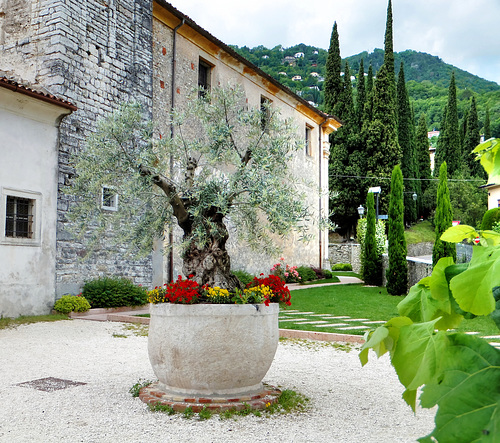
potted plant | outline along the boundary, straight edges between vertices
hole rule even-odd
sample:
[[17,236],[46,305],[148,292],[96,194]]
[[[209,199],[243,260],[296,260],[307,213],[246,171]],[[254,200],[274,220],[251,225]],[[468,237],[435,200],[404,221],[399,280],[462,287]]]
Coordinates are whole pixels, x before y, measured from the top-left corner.
[[290,292],[281,279],[273,275],[257,278],[243,290],[237,290],[233,293],[220,287],[200,286],[191,275],[185,280],[180,275],[176,281],[156,288],[149,292],[151,318],[148,342],[149,359],[159,382],[156,387],[170,397],[181,397],[200,398],[207,397],[228,398],[253,396],[263,391],[262,380],[271,365],[277,348],[279,336],[278,322],[279,302],[290,306]]

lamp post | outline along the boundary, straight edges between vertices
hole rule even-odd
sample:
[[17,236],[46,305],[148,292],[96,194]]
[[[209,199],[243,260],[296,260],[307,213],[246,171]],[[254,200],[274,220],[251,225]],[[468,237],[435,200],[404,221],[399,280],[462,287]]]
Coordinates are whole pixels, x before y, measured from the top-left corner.
[[358,213],[361,219],[362,217],[363,219],[364,212],[364,208],[361,204],[357,209]]
[[379,195],[381,191],[381,187],[379,186],[375,187],[370,187],[368,191],[370,194],[370,192],[376,194],[376,220],[380,219],[379,218]]

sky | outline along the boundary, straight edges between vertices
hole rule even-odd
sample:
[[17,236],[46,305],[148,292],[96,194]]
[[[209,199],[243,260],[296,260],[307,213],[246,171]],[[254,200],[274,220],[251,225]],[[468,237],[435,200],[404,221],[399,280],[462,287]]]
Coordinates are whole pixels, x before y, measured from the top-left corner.
[[[337,22],[342,58],[365,51],[372,52],[374,48],[383,48],[388,0],[326,0],[319,2],[307,0],[198,0],[166,0],[217,38],[227,44],[252,47],[262,45],[271,49],[280,44],[286,48],[301,43],[321,48],[328,49],[333,23]],[[437,56],[447,63],[486,79],[500,83],[500,39],[497,32],[500,22],[500,0],[393,0],[394,50],[398,52],[410,49]]]

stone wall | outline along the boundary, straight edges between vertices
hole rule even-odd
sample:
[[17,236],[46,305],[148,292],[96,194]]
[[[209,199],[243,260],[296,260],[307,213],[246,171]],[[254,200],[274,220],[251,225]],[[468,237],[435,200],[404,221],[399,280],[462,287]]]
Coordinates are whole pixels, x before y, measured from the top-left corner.
[[118,107],[120,103],[131,100],[141,102],[149,113],[152,107],[152,6],[150,0],[128,0],[103,2],[95,0],[46,0],[29,2],[18,0],[5,0],[4,16],[0,22],[0,69],[14,74],[34,88],[43,89],[76,105],[79,110],[63,120],[60,127],[59,152],[57,251],[56,294],[78,292],[84,280],[107,274],[122,275],[131,278],[137,283],[149,285],[152,279],[151,258],[137,261],[127,259],[118,251],[112,255],[98,254],[85,261],[79,260],[85,253],[85,247],[74,240],[68,229],[66,214],[71,203],[64,191],[74,173],[69,155],[79,152],[87,136],[94,128],[98,118]]
[[329,260],[331,266],[338,263],[350,263],[354,271],[359,273],[361,269],[360,245],[356,243],[329,243]]
[[410,257],[416,257],[423,256],[432,255],[432,251],[434,243],[432,242],[421,242],[423,243],[408,244],[407,247],[407,255]]
[[[411,257],[407,257],[408,273],[408,281],[407,290],[409,290],[413,285],[417,283],[423,278],[431,275],[432,271],[432,260],[428,260]],[[384,253],[383,257],[383,286],[386,286],[387,281],[386,276],[386,271],[388,268],[388,255]]]

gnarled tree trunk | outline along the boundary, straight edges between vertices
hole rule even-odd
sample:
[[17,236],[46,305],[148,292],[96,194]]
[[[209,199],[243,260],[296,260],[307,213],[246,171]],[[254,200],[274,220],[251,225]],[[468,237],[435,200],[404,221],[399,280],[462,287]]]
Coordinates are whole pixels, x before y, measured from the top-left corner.
[[[193,275],[193,279],[201,285],[207,284],[213,287],[217,286],[232,291],[241,287],[240,281],[231,273],[230,258],[226,248],[226,243],[229,236],[227,229],[223,220],[223,215],[218,212],[216,208],[212,208],[206,216],[215,224],[216,229],[210,229],[206,243],[201,248],[191,239],[182,256],[183,260],[183,272],[184,276]],[[190,218],[188,223],[183,224],[184,234],[184,239],[188,241],[191,237],[192,221]]]

